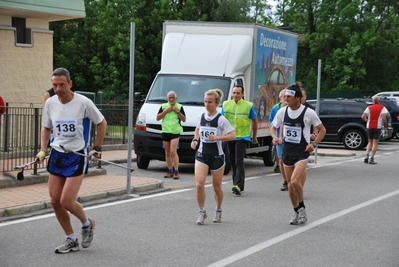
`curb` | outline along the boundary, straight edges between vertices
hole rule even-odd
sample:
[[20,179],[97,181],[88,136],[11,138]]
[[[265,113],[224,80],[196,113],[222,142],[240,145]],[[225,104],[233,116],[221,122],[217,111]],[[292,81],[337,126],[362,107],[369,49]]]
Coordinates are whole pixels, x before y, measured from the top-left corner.
[[[356,156],[356,153],[352,152],[354,153],[341,154],[331,153],[318,152],[317,155],[318,156],[322,156],[339,157],[345,157]],[[311,152],[310,155],[313,156],[316,154],[313,152]]]
[[[0,217],[9,217],[17,215],[20,215],[32,212],[36,212],[42,210],[52,208],[49,200],[47,201],[41,202],[12,207],[7,208],[3,209],[0,209]],[[126,188],[120,188],[122,189],[117,189],[83,195],[78,195],[76,200],[80,203],[85,203],[102,199],[108,199],[112,197],[124,195],[126,194]],[[135,186],[131,186],[131,194],[144,192],[163,188],[163,183],[161,180],[157,180],[158,182],[150,184]]]
[[[19,181],[9,177],[0,177],[0,189],[8,188],[17,187],[36,184],[41,183],[46,183],[48,180],[49,175],[47,171],[46,172],[40,173],[36,175],[30,174],[25,175],[25,179],[23,181]],[[106,169],[89,168],[88,173],[84,176],[87,177],[101,175],[106,175]]]

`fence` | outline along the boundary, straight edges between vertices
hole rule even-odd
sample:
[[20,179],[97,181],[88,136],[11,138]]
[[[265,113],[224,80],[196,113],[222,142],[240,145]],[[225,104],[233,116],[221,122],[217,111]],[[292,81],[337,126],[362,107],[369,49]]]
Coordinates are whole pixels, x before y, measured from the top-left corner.
[[[2,121],[0,124],[0,172],[8,172],[14,170],[14,167],[23,165],[34,160],[35,155],[40,151],[40,136],[42,113],[42,108],[37,108],[32,105],[29,107],[21,107],[7,106],[7,112],[2,117]],[[113,145],[126,144],[128,141],[128,105],[113,105],[97,105],[106,119],[108,124],[106,134],[103,145]],[[35,164],[30,167],[36,174],[38,168],[45,168],[46,164],[39,165]],[[139,109],[134,107],[133,114],[133,126],[135,123],[135,119]],[[92,127],[92,137],[90,141],[90,145],[94,143],[95,127]]]

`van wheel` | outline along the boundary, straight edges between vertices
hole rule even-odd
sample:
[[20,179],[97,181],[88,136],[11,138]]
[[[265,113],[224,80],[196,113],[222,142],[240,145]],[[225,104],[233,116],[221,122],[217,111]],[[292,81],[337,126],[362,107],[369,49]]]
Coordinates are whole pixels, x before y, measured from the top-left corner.
[[137,167],[140,169],[147,169],[149,165],[150,159],[151,158],[140,156],[141,155],[137,155]]
[[355,129],[351,129],[346,132],[345,133],[343,136],[342,141],[346,149],[356,150],[360,150],[364,148],[366,145],[366,138],[364,134],[360,131]]
[[230,172],[231,168],[231,165],[229,152],[227,144],[225,144],[223,150],[223,151],[225,155],[225,166],[224,173],[222,174],[226,175]]
[[270,144],[269,145],[269,149],[268,151],[264,151],[262,154],[263,161],[265,166],[274,166],[274,165],[276,161],[277,156],[276,147],[274,145]]

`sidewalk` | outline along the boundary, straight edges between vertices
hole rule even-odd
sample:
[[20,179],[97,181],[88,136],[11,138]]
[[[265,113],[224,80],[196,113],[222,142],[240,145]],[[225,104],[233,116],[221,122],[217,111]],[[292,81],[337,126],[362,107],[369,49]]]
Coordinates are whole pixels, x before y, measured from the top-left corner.
[[[30,175],[28,171],[25,171],[25,177],[24,181],[16,181],[12,178],[8,177],[0,177],[0,183],[6,183],[9,187],[0,189],[0,217],[14,216],[46,209],[51,207],[49,199],[47,184],[48,176],[48,172],[39,173],[39,175]],[[127,177],[123,176],[107,175],[105,169],[96,169],[96,167],[90,167],[89,172],[85,177],[78,195],[78,201],[82,203],[111,197],[123,195],[127,193]],[[152,178],[135,177],[132,171],[131,180],[131,188],[130,193],[134,194],[163,188],[163,181]],[[126,166],[127,150],[116,150],[114,151],[106,151],[102,152],[102,159],[119,163]],[[136,161],[136,155],[132,151],[132,161]],[[19,185],[27,182],[28,185]],[[132,165],[133,169],[137,167]],[[12,174],[16,176],[17,172]]]
[[[45,172],[35,176],[25,172],[25,180],[22,182],[9,177],[0,177],[0,183],[9,183],[9,187],[0,189],[0,220],[5,217],[19,215],[51,208],[49,200],[47,185],[48,173]],[[98,169],[91,167],[82,184],[78,197],[78,201],[82,203],[106,198],[126,195],[127,191],[127,177],[123,176],[107,175],[105,169]],[[131,184],[131,194],[136,194],[142,192],[147,192],[153,190],[159,190],[163,188],[163,181],[153,178],[135,177],[132,171]],[[102,152],[102,158],[106,160],[116,162],[122,165],[126,165],[127,150],[115,150],[113,151],[106,151]],[[357,155],[353,151],[338,149],[326,149],[318,148],[318,156],[344,157]],[[132,161],[136,161],[136,155],[132,151]],[[20,185],[26,182],[28,185]]]

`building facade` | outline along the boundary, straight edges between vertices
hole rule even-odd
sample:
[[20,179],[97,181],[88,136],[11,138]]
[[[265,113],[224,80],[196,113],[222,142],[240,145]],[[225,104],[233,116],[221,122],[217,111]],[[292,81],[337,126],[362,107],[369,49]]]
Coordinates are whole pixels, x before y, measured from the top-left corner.
[[18,0],[4,1],[0,0],[0,94],[9,105],[27,105],[41,106],[44,92],[51,87],[50,77],[53,70],[53,32],[49,30],[49,22],[54,21],[60,21],[85,17],[85,11],[84,0],[54,0],[50,1],[46,0]]

